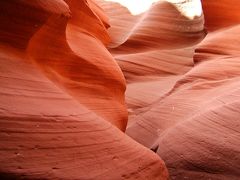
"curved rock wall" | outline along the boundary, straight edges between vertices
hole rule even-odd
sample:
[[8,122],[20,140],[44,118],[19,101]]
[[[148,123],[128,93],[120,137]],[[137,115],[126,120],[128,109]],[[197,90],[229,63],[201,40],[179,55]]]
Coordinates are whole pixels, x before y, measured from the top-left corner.
[[[0,2],[0,157],[0,179],[97,179],[101,180],[136,179],[171,179],[221,179],[237,180],[240,176],[240,137],[239,129],[240,105],[239,97],[240,67],[240,24],[239,2],[235,0],[231,1],[195,0],[161,0],[153,4],[149,10],[141,14],[134,16],[124,7],[117,3],[100,0],[9,0]],[[202,2],[203,12],[200,6]]]
[[115,31],[123,31],[130,21],[136,23],[127,39],[116,47],[110,49],[121,68],[127,81],[126,97],[129,114],[129,124],[126,132],[129,136],[157,153],[165,162],[170,174],[171,179],[238,179],[240,175],[238,170],[240,162],[238,155],[240,153],[239,124],[240,113],[239,108],[239,58],[240,46],[239,9],[238,1],[206,1],[202,0],[204,15],[196,16],[192,19],[182,15],[191,13],[192,9],[187,8],[193,1],[161,1],[153,5],[151,9],[138,17],[121,20],[111,15],[111,9],[103,2],[102,6],[109,15],[110,21],[114,25],[109,31],[110,35],[116,35]]
[[0,103],[0,179],[114,179],[166,179],[168,175],[164,164],[160,158],[151,151],[137,143],[123,133],[127,122],[127,116],[124,98],[125,82],[123,75],[119,67],[105,47],[110,40],[107,31],[108,21],[101,8],[91,1],[65,1],[60,0],[52,1],[27,1],[11,0],[0,2],[1,12],[0,45],[1,49],[0,54]]

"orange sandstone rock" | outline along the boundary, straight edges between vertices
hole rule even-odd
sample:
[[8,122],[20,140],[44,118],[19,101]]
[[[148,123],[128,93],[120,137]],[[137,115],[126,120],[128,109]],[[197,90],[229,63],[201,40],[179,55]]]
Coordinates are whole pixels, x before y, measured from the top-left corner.
[[0,84],[0,179],[104,179],[167,179],[168,174],[164,164],[158,156],[133,140],[123,133],[127,122],[127,117],[124,99],[125,83],[122,73],[116,62],[104,46],[109,40],[106,28],[108,23],[103,13],[97,5],[90,1],[81,1],[43,0],[25,1],[12,0],[0,2],[1,13],[0,18]]

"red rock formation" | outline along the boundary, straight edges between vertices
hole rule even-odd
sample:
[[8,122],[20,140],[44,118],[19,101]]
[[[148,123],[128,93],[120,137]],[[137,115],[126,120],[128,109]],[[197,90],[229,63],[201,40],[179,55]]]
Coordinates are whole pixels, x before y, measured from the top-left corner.
[[[144,109],[158,98],[171,89],[175,82],[186,72],[193,66],[193,62],[192,58],[194,51],[194,47],[190,47],[200,41],[205,35],[203,24],[203,16],[197,17],[195,19],[191,20],[180,13],[174,4],[164,1],[159,2],[153,5],[149,11],[137,16],[132,16],[129,12],[115,4],[114,7],[120,9],[121,18],[115,15],[115,17],[111,7],[112,3],[100,1],[101,5],[109,16],[112,27],[109,30],[110,35],[114,46],[110,46],[109,50],[114,56],[122,70],[128,83],[128,87],[126,93],[130,121],[134,119],[136,110],[142,112],[141,108],[143,107]],[[115,38],[120,34],[124,39]],[[121,32],[118,34],[115,32]],[[175,49],[173,53],[172,49]]]
[[[101,0],[31,0],[9,0],[0,2],[0,84],[0,179],[110,179],[168,179],[168,173],[164,161],[168,169],[171,179],[226,179],[237,180],[240,176],[240,139],[239,127],[240,67],[239,63],[240,53],[240,13],[238,0],[224,1],[202,0],[204,15],[191,10],[198,4],[193,4],[194,1],[176,0],[160,1],[156,3],[147,11],[135,17],[125,8],[118,4]],[[127,109],[129,114],[128,127],[124,135],[127,123]]]
[[119,67],[104,45],[110,40],[106,31],[108,25],[107,18],[98,6],[91,1],[67,1],[57,0],[53,1],[39,0],[30,1],[22,0],[0,1],[1,12],[0,17],[0,65],[0,103],[0,179],[142,179],[167,179],[167,171],[161,159],[152,152],[134,141],[117,128],[124,130],[126,125],[126,110],[124,100],[125,81]]
[[[239,122],[240,113],[239,108],[239,61],[239,36],[240,30],[239,25],[239,8],[238,1],[203,1],[206,28],[210,32],[200,44],[192,45],[197,38],[202,38],[194,33],[189,37],[190,31],[186,35],[179,32],[173,35],[171,30],[179,30],[175,28],[170,28],[178,23],[187,29],[179,12],[170,10],[171,5],[164,3],[158,3],[147,13],[143,19],[137,21],[137,30],[130,32],[132,33],[125,42],[111,50],[123,71],[128,83],[126,95],[130,116],[130,122],[126,133],[142,144],[156,152],[165,161],[172,179],[238,179],[240,175],[238,170],[240,162],[238,154],[240,153]],[[196,18],[187,21],[188,25],[198,28],[203,26],[203,20]],[[118,24],[119,20],[113,16],[109,21]],[[120,23],[124,27],[118,27],[120,32],[129,21],[125,18],[126,23]],[[160,11],[154,11],[154,7],[165,7]],[[149,21],[148,14],[152,15]],[[198,21],[199,25],[195,26]]]
[[[125,54],[140,53],[144,51],[147,51],[159,49],[174,49],[181,48],[192,45],[201,40],[205,35],[203,27],[203,16],[198,17],[193,20],[191,20],[180,13],[176,7],[176,6],[171,3],[164,1],[160,1],[152,6],[148,11],[140,15],[140,17],[136,17],[128,18],[130,15],[128,11],[123,11],[125,19],[120,19],[114,15],[110,21],[114,26],[110,31],[110,36],[113,36],[115,36],[118,29],[126,34],[122,40],[121,44],[113,49],[109,50],[116,55],[116,53]],[[107,13],[111,16],[111,12],[107,12],[109,8],[106,8]],[[130,32],[125,32],[127,28]],[[133,20],[135,24],[130,23]],[[119,24],[117,26],[114,24]],[[113,37],[113,41],[115,38]]]
[[113,59],[102,43],[107,43],[109,40],[104,24],[98,16],[93,12],[85,1],[68,1],[70,8],[74,7],[72,11],[72,17],[69,22],[66,18],[59,16],[54,16],[50,17],[37,33],[35,33],[29,44],[28,49],[30,56],[39,63],[53,81],[56,81],[61,87],[67,91],[82,104],[93,110],[93,111],[119,127],[120,129],[124,130],[127,122],[127,115],[125,110],[124,99],[125,83],[121,72],[115,61]]
[[225,0],[216,1],[212,0],[202,0],[203,7],[204,13],[205,18],[206,22],[205,24],[208,29],[208,31],[212,31],[221,28],[235,25],[240,23],[240,15],[239,10],[240,2],[237,0],[233,0],[229,1]]

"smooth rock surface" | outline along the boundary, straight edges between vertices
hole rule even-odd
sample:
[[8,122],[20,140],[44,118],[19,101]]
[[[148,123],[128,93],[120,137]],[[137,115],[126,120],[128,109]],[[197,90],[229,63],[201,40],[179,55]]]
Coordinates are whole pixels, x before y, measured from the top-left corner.
[[88,0],[70,0],[65,2],[61,0],[35,0],[31,1],[21,0],[0,1],[0,4],[0,83],[0,179],[99,179],[167,179],[168,173],[163,161],[154,153],[136,142],[123,133],[127,123],[127,112],[124,99],[125,81],[121,70],[105,46],[110,40],[106,29],[109,27],[108,19],[102,10],[95,2]]
[[[239,170],[240,166],[240,132],[239,85],[240,71],[239,60],[240,50],[239,1],[213,1],[202,0],[204,15],[191,19],[186,17],[180,12],[175,3],[161,1],[155,4],[138,19],[133,17],[120,20],[112,15],[105,1],[102,6],[109,15],[111,24],[118,25],[109,29],[110,36],[115,36],[117,31],[124,32],[130,21],[135,23],[134,30],[131,29],[127,39],[116,47],[109,48],[121,67],[127,81],[126,99],[129,113],[129,121],[126,133],[137,141],[156,152],[165,162],[170,174],[171,179],[235,179],[239,179],[240,175]],[[182,7],[187,7],[192,1],[174,1]],[[209,33],[204,37],[206,32]]]
[[134,16],[127,8],[115,2],[99,0],[9,0],[0,2],[0,157],[0,179],[97,179],[101,180],[140,179],[185,179],[238,180],[240,176],[240,64],[240,5],[238,0],[227,1],[199,0],[161,0],[153,4],[147,11]]

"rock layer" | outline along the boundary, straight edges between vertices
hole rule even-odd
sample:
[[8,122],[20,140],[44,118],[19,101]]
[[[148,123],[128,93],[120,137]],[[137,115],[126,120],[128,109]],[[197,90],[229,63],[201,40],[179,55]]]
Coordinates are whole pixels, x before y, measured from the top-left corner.
[[[130,116],[127,130],[127,134],[137,141],[156,152],[165,162],[168,168],[171,179],[239,179],[239,168],[240,160],[238,156],[240,152],[239,125],[239,69],[239,38],[239,10],[238,1],[213,1],[203,1],[204,21],[202,16],[191,19],[184,17],[178,8],[173,11],[174,3],[159,2],[137,20],[135,19],[135,27],[125,41],[117,47],[110,49],[122,69],[127,81],[126,99]],[[110,23],[119,25],[114,27],[108,32],[122,31],[133,18],[128,18],[121,21],[110,15]],[[182,1],[180,6],[185,7],[190,1]],[[103,8],[111,15],[111,10],[103,4]],[[203,39],[205,31],[202,26],[205,25],[208,35]],[[180,25],[183,29],[174,28]]]
[[200,0],[161,0],[152,5],[148,11],[136,16],[132,15],[126,8],[117,3],[100,0],[31,0],[0,1],[0,84],[0,179],[116,179],[168,179],[168,171],[171,179],[226,179],[237,180],[240,176],[239,170],[240,166],[239,97],[240,68],[239,64],[240,52],[240,14],[238,1],[221,1],[202,0],[203,12],[199,10]]
[[105,46],[110,40],[106,29],[109,25],[107,18],[99,6],[94,2],[85,0],[81,1],[69,0],[65,2],[61,0],[36,0],[32,1],[18,0],[0,1],[1,14],[0,33],[0,80],[1,84],[0,93],[0,179],[112,179],[166,179],[168,175],[164,163],[156,154],[139,144],[124,134],[127,121],[127,116],[124,98],[125,82],[121,70]]

